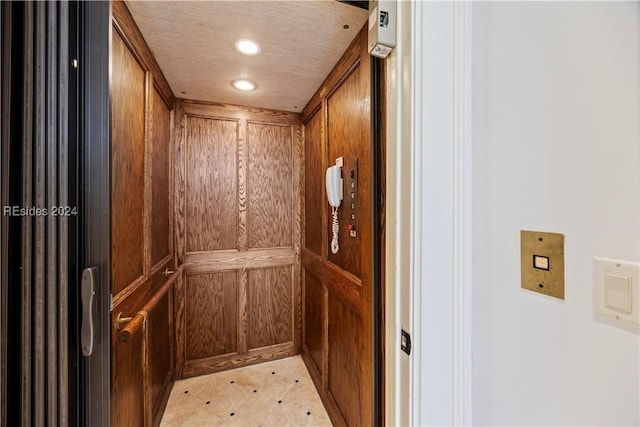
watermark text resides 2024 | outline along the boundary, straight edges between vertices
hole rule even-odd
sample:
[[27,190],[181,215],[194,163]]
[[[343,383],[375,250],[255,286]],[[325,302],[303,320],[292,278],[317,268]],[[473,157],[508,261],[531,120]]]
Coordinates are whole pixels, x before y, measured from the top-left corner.
[[53,206],[48,208],[44,208],[32,206],[28,206],[24,207],[16,205],[12,206],[6,205],[2,207],[3,216],[23,217],[28,216],[73,216],[77,215],[77,208],[74,206]]

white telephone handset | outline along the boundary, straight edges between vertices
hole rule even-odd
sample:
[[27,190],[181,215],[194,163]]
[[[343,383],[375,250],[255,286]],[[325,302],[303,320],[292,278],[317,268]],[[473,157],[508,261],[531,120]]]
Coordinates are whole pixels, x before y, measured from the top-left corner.
[[326,171],[326,191],[329,204],[332,206],[332,214],[333,218],[332,225],[332,231],[333,235],[331,243],[331,250],[333,254],[337,253],[339,249],[338,240],[339,225],[338,224],[338,209],[343,198],[343,182],[340,165],[330,166]]

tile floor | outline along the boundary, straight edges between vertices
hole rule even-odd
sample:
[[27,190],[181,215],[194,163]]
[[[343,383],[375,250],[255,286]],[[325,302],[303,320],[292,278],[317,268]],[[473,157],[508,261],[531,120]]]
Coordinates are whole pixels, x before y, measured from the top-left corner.
[[332,426],[331,422],[302,360],[301,355],[288,358],[237,369],[176,381],[173,387],[160,427],[240,426]]

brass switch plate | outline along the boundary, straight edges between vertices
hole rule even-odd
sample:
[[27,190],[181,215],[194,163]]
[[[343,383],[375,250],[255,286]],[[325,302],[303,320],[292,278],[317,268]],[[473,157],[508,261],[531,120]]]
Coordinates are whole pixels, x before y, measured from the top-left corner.
[[540,232],[521,230],[521,287],[536,292],[558,298],[564,299],[564,234]]

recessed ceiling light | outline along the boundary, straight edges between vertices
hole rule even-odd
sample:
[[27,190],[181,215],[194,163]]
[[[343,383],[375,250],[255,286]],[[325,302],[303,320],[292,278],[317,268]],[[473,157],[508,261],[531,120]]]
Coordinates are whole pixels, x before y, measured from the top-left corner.
[[260,51],[260,46],[255,42],[251,40],[245,39],[241,39],[236,42],[235,46],[238,51],[246,55],[257,55]]
[[248,80],[242,79],[238,79],[240,80],[235,80],[233,83],[233,87],[234,87],[239,90],[246,91],[251,91],[255,89],[256,85],[252,82]]

